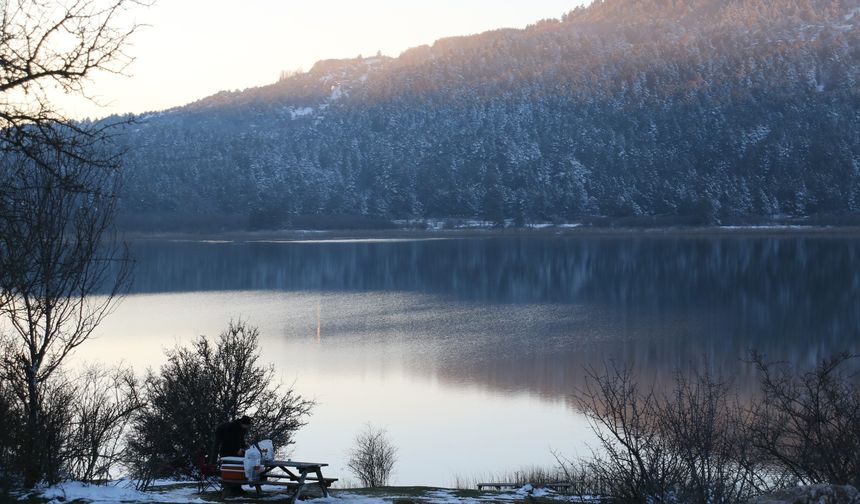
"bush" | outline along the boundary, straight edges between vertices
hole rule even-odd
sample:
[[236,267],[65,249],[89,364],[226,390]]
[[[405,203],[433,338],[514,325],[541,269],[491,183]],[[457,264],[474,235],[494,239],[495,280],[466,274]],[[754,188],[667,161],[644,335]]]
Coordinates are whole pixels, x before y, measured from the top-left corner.
[[762,459],[804,484],[828,483],[832,484],[860,486],[860,390],[856,376],[849,373],[849,364],[855,357],[845,354],[824,360],[811,372],[797,374],[784,364],[767,363],[759,354],[753,354],[753,360],[761,375],[762,398],[753,408],[753,419],[750,438]]
[[348,463],[348,467],[365,487],[375,487],[386,486],[389,482],[396,459],[396,449],[391,443],[384,429],[369,425],[356,436],[354,444]]
[[59,372],[40,384],[39,393],[42,398],[39,413],[39,449],[33,452],[23,449],[26,444],[25,420],[27,416],[21,377],[8,360],[3,365],[4,378],[0,383],[0,449],[0,472],[5,483],[20,482],[28,463],[35,463],[46,482],[54,483],[67,479],[87,481],[104,480],[111,476],[110,471],[122,453],[122,434],[132,414],[140,405],[136,392],[136,382],[131,371],[124,368],[107,369],[93,366],[74,376]]
[[213,341],[203,335],[186,348],[179,347],[167,352],[168,361],[157,374],[150,372],[143,387],[146,405],[135,417],[128,443],[131,463],[129,469],[134,476],[143,479],[189,475],[193,472],[192,462],[197,453],[214,454],[214,431],[218,425],[246,414],[254,418],[249,436],[253,439],[271,439],[276,446],[285,447],[293,443],[293,435],[304,423],[313,403],[304,399],[290,388],[285,389],[275,381],[274,366],[260,364],[259,331],[241,321],[233,323]]
[[608,493],[619,502],[682,502],[696,504],[711,504],[743,502],[785,481],[780,472],[771,470],[759,460],[758,454],[753,448],[754,433],[748,429],[751,413],[739,404],[728,385],[706,374],[689,378],[678,374],[673,390],[667,395],[657,395],[652,388],[642,389],[634,379],[630,368],[621,368],[607,365],[601,373],[590,369],[584,390],[579,393],[579,406],[591,423],[600,443],[600,449],[595,459],[589,462],[587,471],[598,480],[606,483]]
[[75,389],[63,374],[57,373],[51,380],[42,382],[42,387],[38,431],[41,435],[37,441],[38,450],[32,452],[22,451],[18,456],[24,467],[28,465],[24,459],[36,457],[37,462],[45,481],[50,484],[54,484],[69,478],[66,453],[67,441],[72,437],[74,418],[72,412],[72,407],[75,403],[76,399]]
[[13,390],[8,379],[4,376],[0,376],[0,425],[4,426],[0,430],[0,491],[12,484],[16,473],[15,469],[18,447],[20,426],[23,425],[23,413],[18,406]]
[[5,416],[3,428],[5,441],[4,458],[4,471],[9,482],[24,482],[26,475],[35,469],[43,480],[50,484],[61,481],[67,474],[64,455],[67,440],[72,429],[72,420],[71,407],[75,399],[74,388],[62,373],[57,373],[50,379],[39,383],[38,392],[41,399],[38,407],[36,427],[40,434],[36,439],[30,441],[27,431],[28,408],[31,404],[26,401],[26,389],[15,369],[10,369],[7,362],[4,371],[4,384],[11,393],[6,393]]
[[602,453],[589,465],[592,472],[608,482],[610,495],[622,502],[664,502],[670,499],[680,479],[682,470],[680,457],[668,449],[661,436],[657,399],[653,390],[642,391],[634,379],[630,369],[606,365],[603,373],[591,368],[585,383],[585,387],[578,395],[579,407],[590,422],[599,442]]
[[680,462],[679,481],[675,482],[677,495],[681,502],[702,504],[744,502],[761,491],[768,490],[769,486],[758,477],[766,472],[752,447],[749,431],[745,427],[748,417],[746,410],[736,401],[729,386],[708,374],[704,374],[689,378],[678,374],[672,393],[660,401],[656,412],[660,439],[666,450],[676,455]]
[[77,385],[74,391],[74,400],[69,409],[72,419],[71,428],[65,441],[63,453],[65,472],[69,478],[80,481],[102,481],[111,479],[113,471],[125,455],[125,447],[122,441],[133,415],[144,406],[139,394],[139,383],[131,369],[120,367],[109,369],[93,366],[84,370],[76,381]]

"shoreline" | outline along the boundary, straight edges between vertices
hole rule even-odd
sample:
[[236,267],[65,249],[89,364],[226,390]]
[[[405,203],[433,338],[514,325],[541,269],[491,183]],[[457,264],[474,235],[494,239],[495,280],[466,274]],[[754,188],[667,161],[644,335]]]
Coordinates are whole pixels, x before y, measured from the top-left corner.
[[[235,502],[288,501],[291,495],[281,487],[262,484],[263,496],[258,496],[249,490],[247,495],[227,498],[219,491],[210,490],[198,495],[196,482],[179,480],[161,480],[147,490],[139,491],[132,486],[133,480],[115,480],[106,485],[99,485],[75,481],[68,481],[32,490],[17,490],[5,495],[0,488],[0,501],[5,497],[22,503],[39,504],[64,502],[97,503],[115,502],[138,503],[169,502],[178,504]],[[329,497],[325,498],[317,491],[311,488],[302,502],[357,504],[388,504],[395,503],[418,504],[550,504],[593,501],[591,496],[552,492],[544,488],[527,486],[506,490],[479,490],[417,485],[393,485],[373,488],[331,488]]]
[[306,243],[329,242],[372,242],[421,241],[515,237],[606,238],[687,238],[691,239],[714,238],[778,238],[801,237],[830,238],[860,238],[860,226],[773,225],[769,226],[664,227],[547,227],[525,228],[470,228],[431,230],[416,229],[314,230],[218,231],[196,232],[159,232],[119,231],[119,237],[130,242],[165,241],[223,244],[236,243]]

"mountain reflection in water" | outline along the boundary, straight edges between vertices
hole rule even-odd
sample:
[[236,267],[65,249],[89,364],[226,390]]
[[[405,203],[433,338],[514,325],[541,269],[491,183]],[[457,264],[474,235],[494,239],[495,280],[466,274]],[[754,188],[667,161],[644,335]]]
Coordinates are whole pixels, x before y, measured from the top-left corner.
[[399,450],[397,484],[450,485],[455,475],[466,477],[556,463],[549,450],[554,448],[569,457],[587,456],[594,438],[583,417],[573,408],[572,393],[581,385],[585,367],[611,359],[635,363],[639,376],[665,386],[679,370],[708,367],[752,392],[756,379],[742,359],[754,348],[802,367],[841,350],[860,352],[860,239],[795,237],[647,238],[640,235],[609,238],[538,237],[532,236],[420,241],[253,243],[134,242],[132,250],[137,260],[132,291],[74,358],[111,362],[123,360],[139,371],[164,363],[164,350],[202,334],[217,335],[231,318],[244,318],[261,329],[262,360],[273,363],[281,378],[303,395],[319,401],[309,424],[298,433],[293,457],[326,460],[335,476],[347,477],[346,451],[366,421],[387,427]]
[[[663,237],[576,238],[518,237],[382,242],[231,243],[137,242],[132,249],[137,259],[133,294],[214,291],[282,291],[286,293],[322,293],[310,314],[319,336],[382,342],[391,337],[419,353],[410,369],[459,383],[480,384],[499,391],[525,391],[549,398],[568,397],[586,365],[610,358],[633,362],[664,377],[680,367],[703,364],[732,376],[748,372],[740,360],[753,348],[802,366],[839,351],[860,349],[860,241],[848,238],[768,237],[669,238]],[[378,304],[364,302],[352,307],[344,296],[384,292]]]

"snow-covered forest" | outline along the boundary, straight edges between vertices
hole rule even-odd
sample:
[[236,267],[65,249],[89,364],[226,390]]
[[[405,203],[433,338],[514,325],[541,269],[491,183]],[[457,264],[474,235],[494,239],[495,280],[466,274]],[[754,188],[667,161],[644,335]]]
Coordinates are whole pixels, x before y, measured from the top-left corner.
[[127,147],[123,211],[126,216],[241,217],[252,227],[280,227],[298,215],[357,215],[387,219],[426,217],[480,217],[491,221],[574,220],[590,216],[666,216],[694,223],[738,222],[781,216],[840,216],[860,211],[860,0],[604,0],[521,30],[508,29],[442,40],[406,51],[396,59],[383,56],[321,61],[308,72],[284,72],[277,83],[257,88],[218,94],[177,109],[144,115],[119,141]]

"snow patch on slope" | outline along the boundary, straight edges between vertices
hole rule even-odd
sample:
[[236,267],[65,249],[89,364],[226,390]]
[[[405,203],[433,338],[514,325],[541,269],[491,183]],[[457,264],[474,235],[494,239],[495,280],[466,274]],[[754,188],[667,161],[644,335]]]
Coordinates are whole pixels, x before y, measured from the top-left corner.
[[304,107],[296,109],[290,109],[291,119],[295,119],[299,117],[304,117],[313,114],[315,111],[315,109],[311,107]]

